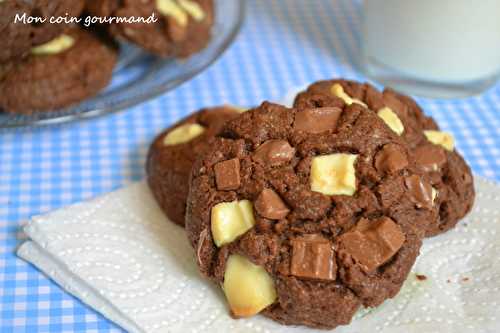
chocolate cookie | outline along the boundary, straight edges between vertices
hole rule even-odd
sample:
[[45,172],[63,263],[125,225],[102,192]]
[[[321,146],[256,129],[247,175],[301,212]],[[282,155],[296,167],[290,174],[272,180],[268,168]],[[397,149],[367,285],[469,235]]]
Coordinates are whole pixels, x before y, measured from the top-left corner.
[[[32,47],[48,42],[70,28],[70,25],[63,23],[58,24],[49,22],[51,17],[78,17],[82,12],[84,5],[84,0],[35,0],[31,1],[15,0],[0,1],[0,63],[28,55]],[[29,23],[15,22],[16,14],[21,18],[24,13],[27,21],[29,16],[39,18],[44,20],[44,22],[36,21]]]
[[454,147],[453,138],[448,134],[439,131],[439,127],[431,117],[427,117],[422,110],[414,100],[391,89],[385,89],[382,93],[369,84],[343,80],[329,80],[314,83],[305,91],[299,94],[295,101],[295,105],[303,107],[338,106],[348,103],[358,103],[365,104],[382,118],[398,133],[405,139],[412,149],[412,153],[422,171],[428,173],[437,192],[436,202],[439,207],[440,217],[437,223],[430,225],[426,236],[433,236],[444,232],[452,228],[471,210],[475,196],[472,173],[468,165]]
[[261,313],[284,324],[298,324],[321,328],[331,328],[348,323],[361,305],[373,307],[396,295],[417,257],[427,225],[437,220],[437,208],[433,202],[433,189],[425,174],[419,171],[411,157],[407,143],[371,111],[357,104],[328,107],[290,109],[267,102],[229,122],[211,145],[211,149],[198,159],[193,166],[186,215],[186,229],[190,242],[195,249],[198,265],[202,274],[222,285],[234,316],[243,317]]
[[115,48],[102,41],[97,37],[90,33],[77,27],[75,27],[48,43],[33,48],[30,56],[19,62],[0,65],[0,108],[7,112],[28,114],[41,111],[47,111],[67,106],[80,101],[97,93],[110,82],[117,56],[117,52]]
[[225,121],[232,119],[239,115],[240,110],[229,106],[203,109],[182,120],[156,137],[149,150],[146,165],[147,180],[154,196],[159,205],[172,222],[184,226],[186,200],[188,195],[189,187],[189,177],[194,159],[208,149],[210,145],[210,140],[221,128]]
[[157,23],[139,23],[115,22],[110,25],[110,29],[113,34],[136,44],[154,54],[165,57],[167,56],[186,57],[204,48],[209,43],[214,17],[214,9],[213,0],[130,0],[126,1],[112,0],[87,0],[87,9],[92,15],[101,16],[112,16],[124,18],[131,17],[141,17],[147,20],[154,12]]

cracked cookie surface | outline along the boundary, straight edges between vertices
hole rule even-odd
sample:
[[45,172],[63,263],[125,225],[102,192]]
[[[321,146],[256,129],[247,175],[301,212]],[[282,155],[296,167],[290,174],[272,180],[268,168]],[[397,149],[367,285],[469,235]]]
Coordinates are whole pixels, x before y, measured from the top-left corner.
[[[196,160],[192,170],[186,217],[186,230],[190,241],[195,250],[199,268],[203,275],[222,285],[234,316],[248,316],[259,312],[284,324],[298,324],[321,328],[331,328],[349,323],[359,306],[375,306],[396,295],[416,259],[427,225],[437,219],[437,209],[433,203],[432,188],[426,175],[419,171],[410,155],[407,143],[371,111],[358,104],[340,104],[334,107],[301,107],[290,109],[267,102],[228,122],[207,153]],[[253,284],[243,281],[239,289],[254,290],[256,294],[243,300],[232,294],[231,282],[243,269],[261,277]],[[220,188],[219,178],[225,178],[232,185],[230,189]],[[263,269],[257,273],[257,266]]]
[[346,102],[332,92],[332,87],[337,84],[341,86],[347,95],[367,105],[369,109],[377,113],[384,108],[390,108],[401,122],[404,128],[401,135],[410,146],[412,154],[421,170],[427,173],[431,180],[433,186],[437,192],[436,202],[439,207],[439,220],[434,224],[429,225],[426,236],[433,236],[444,232],[454,227],[472,208],[475,196],[472,172],[466,162],[455,148],[447,149],[443,146],[432,142],[425,136],[426,131],[439,131],[439,125],[430,117],[425,115],[423,111],[412,98],[387,88],[381,92],[370,84],[338,79],[340,80],[327,80],[314,83],[296,97],[294,106],[335,106],[342,105]]

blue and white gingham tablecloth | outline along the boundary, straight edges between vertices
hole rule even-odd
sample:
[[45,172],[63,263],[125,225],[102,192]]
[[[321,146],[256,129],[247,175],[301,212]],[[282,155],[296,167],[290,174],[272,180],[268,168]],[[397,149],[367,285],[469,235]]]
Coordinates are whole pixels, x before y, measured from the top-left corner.
[[[44,128],[0,131],[0,332],[117,332],[119,328],[62,290],[38,271],[14,255],[20,223],[33,215],[45,212],[113,190],[144,176],[143,165],[149,142],[157,132],[193,110],[206,106],[227,103],[238,105],[255,105],[266,99],[277,101],[290,89],[319,79],[339,76],[366,80],[353,66],[359,49],[361,16],[356,1],[346,0],[249,0],[247,21],[233,46],[211,68],[176,90],[156,99],[120,113],[88,121]],[[476,173],[500,182],[500,84],[479,97],[462,100],[450,100],[442,101],[418,99],[425,110],[437,119],[444,129],[453,133],[459,149],[465,156]]]

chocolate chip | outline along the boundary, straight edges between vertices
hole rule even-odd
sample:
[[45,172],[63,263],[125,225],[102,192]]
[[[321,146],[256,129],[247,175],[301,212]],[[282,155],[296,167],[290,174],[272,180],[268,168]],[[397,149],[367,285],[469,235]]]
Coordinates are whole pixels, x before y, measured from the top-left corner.
[[376,154],[375,159],[375,165],[376,169],[380,172],[385,172],[391,174],[403,169],[408,166],[408,161],[404,150],[401,146],[394,144],[387,144]]
[[338,120],[342,112],[342,109],[335,107],[323,107],[319,108],[313,108],[307,109],[297,113],[295,117],[294,129],[310,133],[319,133],[335,129],[337,125]]
[[254,206],[258,213],[262,216],[269,219],[279,220],[287,216],[290,210],[288,208],[277,193],[271,189],[264,189],[259,195],[255,202]]
[[427,276],[425,275],[420,274],[416,274],[416,278],[420,281],[424,281],[427,280]]
[[255,162],[265,165],[276,166],[288,162],[293,158],[295,154],[295,149],[285,140],[268,140],[262,144],[259,148],[257,148],[252,158]]
[[431,184],[418,175],[413,175],[405,178],[405,184],[410,193],[411,198],[418,208],[432,209],[433,203],[432,187]]
[[435,145],[428,144],[419,147],[414,150],[414,156],[417,164],[423,171],[428,172],[437,171],[441,169],[445,165],[447,161],[447,157],[445,152],[443,148],[439,146]]
[[337,267],[332,244],[326,239],[320,235],[316,234],[311,234],[298,238],[294,239],[291,241],[293,249],[290,270],[291,274],[298,277],[325,280],[336,280]]
[[391,219],[387,217],[383,217],[374,221],[366,219],[361,219],[355,227],[350,231],[344,234],[339,237],[340,251],[347,253],[359,264],[364,271],[371,272],[385,263],[396,254],[403,244],[405,240],[405,236],[398,225]]
[[239,188],[240,184],[240,163],[238,158],[234,158],[229,160],[228,160],[217,163],[214,167],[216,182],[218,190],[235,190]]

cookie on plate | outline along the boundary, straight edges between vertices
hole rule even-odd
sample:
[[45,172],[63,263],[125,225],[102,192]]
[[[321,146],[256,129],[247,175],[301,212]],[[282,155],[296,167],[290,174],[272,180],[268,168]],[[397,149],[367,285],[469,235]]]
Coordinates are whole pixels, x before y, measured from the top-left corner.
[[[45,43],[55,38],[66,30],[70,28],[70,25],[63,23],[58,24],[49,22],[51,17],[78,17],[82,12],[84,5],[84,0],[35,0],[31,1],[15,0],[0,1],[0,63],[6,62],[12,60],[28,55],[32,47]],[[20,22],[15,22],[16,13],[20,19],[25,13],[27,21],[29,16],[44,19],[43,23],[39,21],[25,24]]]
[[297,324],[320,328],[331,328],[348,323],[360,306],[376,306],[398,293],[418,254],[427,225],[437,219],[434,191],[426,175],[419,171],[411,157],[407,143],[372,112],[362,106],[341,104],[337,107],[299,108],[291,109],[267,102],[228,122],[207,153],[199,158],[193,166],[186,215],[186,229],[188,237],[195,251],[199,268],[203,275],[222,285],[233,315],[239,318],[261,313],[284,324]]
[[179,225],[184,226],[186,200],[188,195],[189,187],[189,177],[192,165],[195,158],[209,148],[211,139],[222,127],[225,122],[236,117],[241,113],[240,109],[229,106],[216,107],[203,109],[180,121],[156,137],[149,150],[146,165],[147,181],[158,204],[170,220]]
[[214,7],[213,0],[131,0],[127,1],[111,0],[87,0],[87,10],[94,16],[111,16],[124,18],[131,17],[142,17],[147,20],[154,12],[157,23],[131,23],[123,22],[111,24],[110,29],[112,33],[133,43],[156,55],[165,57],[167,56],[186,57],[204,48],[210,40],[211,30],[214,20]]
[[426,116],[422,110],[414,100],[391,89],[385,89],[382,93],[370,84],[344,80],[327,80],[317,82],[309,86],[307,90],[299,94],[295,101],[295,105],[304,107],[331,106],[338,106],[347,103],[363,104],[376,113],[389,124],[393,130],[406,140],[419,167],[430,176],[432,184],[437,192],[436,202],[439,207],[440,218],[435,224],[431,224],[427,232],[427,236],[433,236],[444,232],[452,228],[471,210],[475,196],[472,172],[463,158],[454,147],[453,137],[449,134],[440,131],[438,126],[432,118]]
[[74,27],[65,33],[46,43],[31,49],[30,56],[18,62],[13,62],[0,65],[0,108],[7,112],[29,114],[42,111],[48,111],[73,104],[96,94],[107,85],[111,78],[117,58],[117,52],[116,48],[93,34],[78,27]]

